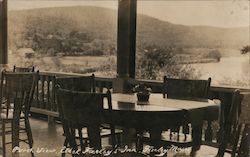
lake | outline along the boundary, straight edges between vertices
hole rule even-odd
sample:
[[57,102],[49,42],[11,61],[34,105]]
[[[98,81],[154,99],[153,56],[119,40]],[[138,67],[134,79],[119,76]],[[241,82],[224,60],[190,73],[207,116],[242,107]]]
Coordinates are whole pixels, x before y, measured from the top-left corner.
[[[214,63],[201,63],[191,64],[191,66],[200,71],[202,75],[200,79],[206,79],[211,76],[212,80],[212,85],[219,85],[223,82],[235,81],[239,80],[242,82],[250,81],[250,55],[248,54],[246,55],[237,56],[229,57],[222,57],[220,62]],[[106,63],[112,64],[116,64],[116,56],[98,56],[100,57],[94,56],[74,56],[72,57],[43,57],[39,59],[31,59],[36,67],[41,70],[50,71],[64,71],[60,69],[67,69],[67,73],[69,71],[73,72],[75,70],[80,69],[93,68],[101,66],[105,66]],[[16,57],[10,55],[10,65],[18,64],[21,60]],[[97,74],[103,75],[106,73],[96,71]],[[112,77],[109,73],[109,77],[111,77]],[[109,71],[114,70],[110,69]],[[115,78],[115,71],[114,76]],[[113,60],[113,62],[110,61]]]
[[220,61],[221,62],[213,63],[204,63],[192,64],[191,66],[200,71],[202,75],[201,79],[206,79],[209,77],[213,78],[212,79],[212,84],[220,84],[220,81],[230,78],[233,80],[239,80],[246,81],[250,81],[250,55],[248,54],[245,55],[233,57],[222,57]]

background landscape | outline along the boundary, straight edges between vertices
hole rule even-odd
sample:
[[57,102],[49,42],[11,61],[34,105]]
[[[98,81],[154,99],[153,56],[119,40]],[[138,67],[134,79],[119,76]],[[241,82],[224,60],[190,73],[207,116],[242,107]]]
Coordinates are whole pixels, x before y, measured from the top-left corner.
[[[13,11],[9,11],[8,19],[9,39],[10,64],[18,64],[22,66],[32,65],[42,70],[49,71],[84,73],[90,73],[94,72],[102,76],[115,76],[116,64],[117,10],[91,6],[76,6],[72,7],[56,7]],[[175,24],[146,15],[138,14],[137,21],[137,77],[147,79],[161,79],[164,74],[175,77],[198,78],[206,78],[211,77],[215,83],[221,84],[242,85],[249,85],[249,54],[241,55],[241,50],[244,46],[249,45],[249,27],[240,27],[228,28],[205,26],[191,26]]]

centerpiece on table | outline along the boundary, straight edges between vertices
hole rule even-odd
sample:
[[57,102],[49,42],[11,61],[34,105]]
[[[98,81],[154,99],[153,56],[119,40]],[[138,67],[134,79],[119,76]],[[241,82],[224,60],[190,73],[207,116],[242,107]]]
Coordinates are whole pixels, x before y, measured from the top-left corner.
[[133,89],[133,91],[137,93],[137,97],[138,101],[142,101],[145,102],[149,100],[150,94],[152,90],[150,89],[152,88],[148,88],[145,84],[139,83],[141,84],[137,84]]

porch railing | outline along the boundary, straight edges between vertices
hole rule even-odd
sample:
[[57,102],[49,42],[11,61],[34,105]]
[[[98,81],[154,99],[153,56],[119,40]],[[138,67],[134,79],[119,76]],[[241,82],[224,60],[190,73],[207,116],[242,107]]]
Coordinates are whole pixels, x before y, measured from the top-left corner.
[[[54,118],[59,116],[58,110],[56,102],[55,89],[55,79],[56,77],[67,76],[83,76],[80,74],[58,73],[44,72],[40,72],[39,76],[39,80],[36,86],[36,88],[34,96],[34,100],[31,108],[31,112],[36,113],[42,114],[48,116],[49,121],[50,120]],[[236,88],[224,87],[216,87],[212,86],[210,90],[209,97],[209,98],[214,99],[220,99],[221,101],[221,115],[227,116],[230,106],[232,100],[232,96],[233,92]],[[107,78],[95,77],[96,81],[96,90],[102,92],[107,89],[108,89],[112,90],[113,86],[113,79],[115,78]],[[153,92],[156,92],[161,93],[162,91],[162,82],[158,81],[140,80],[133,82],[130,83],[131,88],[134,85],[139,82],[146,84],[146,86],[151,87]],[[205,140],[206,142],[210,142],[216,138],[215,132],[212,127],[212,120],[207,119],[207,126],[204,134]],[[243,90],[250,90],[248,89],[240,89]]]
[[[32,104],[31,111],[32,112],[46,115],[50,117],[57,117],[59,116],[58,112],[58,108],[56,102],[55,88],[56,82],[55,84],[56,77],[75,76],[83,76],[78,74],[58,73],[44,72],[40,72],[34,95],[34,99]],[[95,77],[96,81],[96,83],[97,91],[102,92],[106,89],[112,89],[112,82],[113,82],[112,78],[103,78]]]

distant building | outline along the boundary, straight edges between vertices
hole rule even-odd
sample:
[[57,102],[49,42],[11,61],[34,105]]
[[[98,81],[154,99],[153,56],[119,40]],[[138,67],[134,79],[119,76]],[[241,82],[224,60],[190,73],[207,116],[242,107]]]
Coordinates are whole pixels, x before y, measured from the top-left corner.
[[21,57],[28,58],[33,58],[35,55],[35,51],[31,48],[21,48],[17,50],[17,54]]

